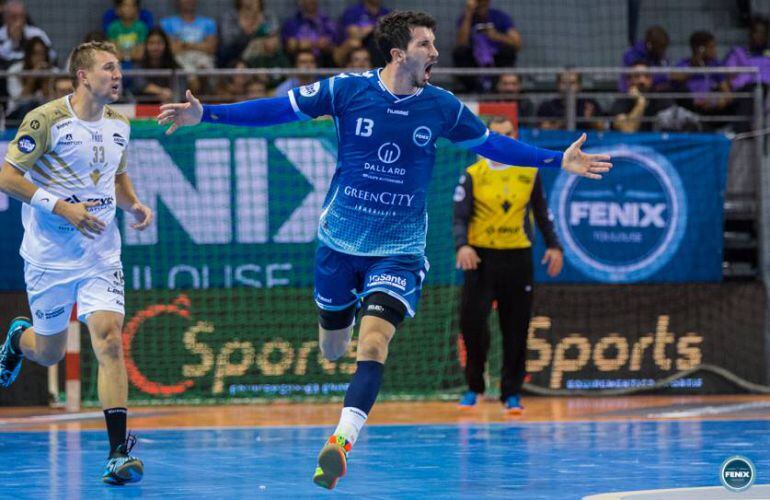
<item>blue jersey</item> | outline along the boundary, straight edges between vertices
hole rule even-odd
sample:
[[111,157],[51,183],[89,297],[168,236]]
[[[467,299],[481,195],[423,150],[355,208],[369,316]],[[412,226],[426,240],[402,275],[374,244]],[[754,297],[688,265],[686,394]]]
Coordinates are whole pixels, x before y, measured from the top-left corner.
[[337,168],[322,208],[318,234],[319,240],[328,247],[343,253],[368,256],[423,255],[425,250],[427,229],[427,195],[435,161],[437,139],[442,136],[467,149],[484,142],[489,134],[486,126],[451,93],[438,87],[429,85],[408,96],[397,96],[391,93],[380,80],[379,69],[360,74],[343,74],[289,91],[290,103],[299,117],[308,119],[330,114],[334,119],[338,137],[338,157]]

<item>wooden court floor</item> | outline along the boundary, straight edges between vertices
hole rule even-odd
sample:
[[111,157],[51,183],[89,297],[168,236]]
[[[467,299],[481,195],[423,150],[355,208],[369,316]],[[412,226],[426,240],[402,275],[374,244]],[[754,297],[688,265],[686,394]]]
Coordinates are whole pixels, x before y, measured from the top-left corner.
[[[484,400],[474,409],[459,409],[455,402],[380,402],[375,405],[368,421],[369,425],[408,424],[444,424],[522,422],[565,422],[643,420],[757,420],[770,419],[770,396],[742,395],[723,395],[719,396],[657,396],[560,398],[524,397],[525,412],[519,416],[507,416],[497,400]],[[336,425],[342,403],[319,403],[315,404],[275,402],[260,404],[242,404],[219,406],[171,406],[131,407],[129,415],[131,429],[159,429],[197,427],[251,427]],[[23,430],[35,431],[63,429],[73,430],[102,429],[104,424],[101,412],[98,408],[87,408],[79,413],[67,414],[64,410],[39,407],[0,407],[0,431]]]

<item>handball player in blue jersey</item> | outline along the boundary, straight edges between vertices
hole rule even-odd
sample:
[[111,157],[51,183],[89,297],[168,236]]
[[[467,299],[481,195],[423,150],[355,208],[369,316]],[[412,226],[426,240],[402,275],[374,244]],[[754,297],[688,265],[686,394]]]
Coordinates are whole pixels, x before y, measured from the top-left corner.
[[422,12],[393,12],[380,19],[375,36],[387,62],[386,67],[360,74],[341,74],[319,82],[290,90],[287,95],[226,105],[202,105],[188,90],[186,102],[162,105],[158,124],[171,124],[167,134],[182,126],[204,122],[240,125],[265,126],[329,115],[334,119],[338,137],[338,162],[320,217],[315,268],[315,298],[319,315],[319,345],[325,357],[333,361],[344,354],[353,331],[357,311],[361,309],[356,371],[347,390],[339,424],[319,454],[314,482],[331,490],[346,472],[346,459],[378,395],[390,341],[404,318],[414,316],[428,267],[425,252],[427,225],[427,193],[435,162],[436,141],[441,137],[500,163],[523,166],[561,168],[577,175],[597,179],[611,168],[608,156],[585,154],[579,149],[585,140],[584,134],[563,153],[533,147],[488,131],[485,125],[451,93],[428,83],[438,56],[434,37],[435,20]]

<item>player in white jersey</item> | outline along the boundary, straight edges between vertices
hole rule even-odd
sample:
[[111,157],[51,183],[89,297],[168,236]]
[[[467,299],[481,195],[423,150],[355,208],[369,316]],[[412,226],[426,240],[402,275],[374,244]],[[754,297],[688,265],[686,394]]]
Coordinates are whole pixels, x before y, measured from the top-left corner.
[[70,56],[70,72],[75,84],[74,93],[41,106],[28,113],[9,147],[0,175],[0,190],[23,203],[22,220],[25,231],[20,252],[25,262],[24,273],[32,319],[20,317],[13,320],[0,350],[0,386],[7,387],[14,381],[25,358],[45,366],[57,364],[65,354],[67,326],[73,306],[77,305],[78,319],[88,324],[94,351],[99,364],[98,391],[104,412],[110,444],[110,451],[102,479],[111,485],[140,481],[143,474],[142,462],[129,454],[136,438],[126,432],[128,390],[121,335],[124,316],[124,288],[120,254],[120,236],[115,215],[117,206],[128,212],[134,219],[133,229],[143,230],[152,222],[153,212],[140,202],[127,172],[127,149],[130,132],[129,121],[107,105],[121,97],[122,75],[115,47],[110,43],[91,42],[79,45]]

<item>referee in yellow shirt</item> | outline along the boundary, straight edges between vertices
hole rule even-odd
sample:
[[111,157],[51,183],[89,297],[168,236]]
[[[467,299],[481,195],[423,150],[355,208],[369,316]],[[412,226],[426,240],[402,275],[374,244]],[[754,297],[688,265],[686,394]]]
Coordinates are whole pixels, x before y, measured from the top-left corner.
[[[544,237],[547,249],[542,260],[550,276],[559,275],[563,265],[563,253],[551,220],[537,169],[504,165],[482,158],[467,169],[454,193],[453,228],[457,266],[464,271],[460,310],[460,325],[467,353],[465,372],[468,390],[461,399],[460,406],[466,408],[473,407],[485,390],[484,371],[490,344],[488,319],[493,302],[497,301],[503,351],[501,382],[501,399],[507,412],[515,414],[523,410],[519,394],[524,380],[527,349],[528,327],[531,315],[533,282],[531,213]],[[515,129],[509,119],[502,117],[493,117],[489,125],[489,130],[513,137]]]

